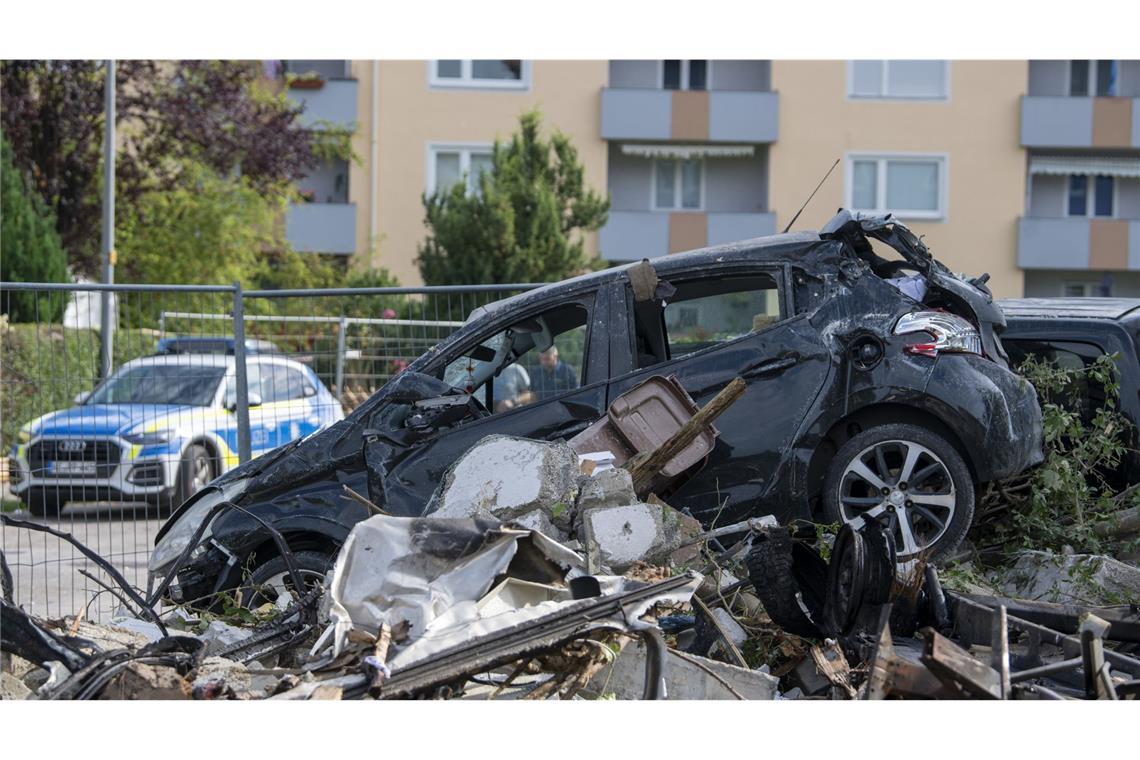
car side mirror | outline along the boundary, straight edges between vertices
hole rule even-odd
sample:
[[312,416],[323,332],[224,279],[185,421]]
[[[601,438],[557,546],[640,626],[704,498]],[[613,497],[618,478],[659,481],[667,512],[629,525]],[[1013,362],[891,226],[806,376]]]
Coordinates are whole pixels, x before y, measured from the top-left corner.
[[305,398],[316,396],[317,392],[316,388],[311,385],[306,384],[303,388],[303,394]]
[[[247,394],[248,406],[250,408],[261,406],[263,401],[260,395],[256,393],[251,392]],[[235,412],[237,407],[236,399],[227,399],[226,404],[226,409],[231,412]]]
[[84,404],[87,399],[91,396],[92,392],[90,391],[80,391],[74,398],[74,402],[76,405],[80,405]]

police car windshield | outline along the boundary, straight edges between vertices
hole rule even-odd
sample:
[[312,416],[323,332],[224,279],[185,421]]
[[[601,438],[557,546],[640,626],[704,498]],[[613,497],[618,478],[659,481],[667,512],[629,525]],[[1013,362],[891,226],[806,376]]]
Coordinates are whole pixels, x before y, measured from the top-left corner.
[[188,366],[180,364],[150,364],[121,370],[93,392],[85,404],[169,404],[207,406],[213,402],[218,386],[225,373],[225,368],[218,366]]

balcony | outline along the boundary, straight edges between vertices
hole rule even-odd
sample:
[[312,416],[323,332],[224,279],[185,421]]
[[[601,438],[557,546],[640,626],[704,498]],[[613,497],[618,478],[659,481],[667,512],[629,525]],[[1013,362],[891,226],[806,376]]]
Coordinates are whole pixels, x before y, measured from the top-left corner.
[[312,89],[295,87],[288,88],[288,95],[290,99],[304,108],[300,118],[301,125],[308,129],[326,128],[330,125],[351,130],[357,121],[357,94],[358,82],[354,79],[326,79],[320,86]]
[[599,232],[599,246],[602,257],[610,261],[634,261],[646,258],[655,258],[680,251],[774,234],[775,230],[775,215],[770,213],[762,213],[611,211],[607,223]]
[[356,206],[352,203],[307,203],[290,205],[286,213],[286,238],[295,250],[305,252],[349,255],[355,253],[356,239]]
[[1021,217],[1019,221],[1018,242],[1018,265],[1024,269],[1119,271],[1140,271],[1140,219],[1110,219],[1070,217],[1051,218],[1041,217]]
[[685,140],[707,142],[732,142],[765,143],[776,142],[778,135],[778,94],[773,92],[739,91],[688,91],[641,88],[603,88],[601,96],[601,136],[608,140]]
[[1140,97],[1083,97],[1028,95],[1021,99],[1021,145],[1028,148],[1068,148],[1119,149],[1140,148]]

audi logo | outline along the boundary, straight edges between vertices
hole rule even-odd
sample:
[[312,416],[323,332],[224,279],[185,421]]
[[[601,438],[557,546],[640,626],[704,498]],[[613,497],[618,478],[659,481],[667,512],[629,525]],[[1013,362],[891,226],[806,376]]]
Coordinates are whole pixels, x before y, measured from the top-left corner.
[[86,441],[82,440],[62,440],[57,445],[59,450],[68,453],[77,453],[83,451],[86,446]]

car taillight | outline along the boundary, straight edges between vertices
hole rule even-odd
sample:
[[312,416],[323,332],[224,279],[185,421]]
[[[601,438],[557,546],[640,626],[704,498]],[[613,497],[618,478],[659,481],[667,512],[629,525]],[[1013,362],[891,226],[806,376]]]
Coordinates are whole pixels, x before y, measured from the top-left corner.
[[924,333],[931,339],[907,345],[905,350],[909,353],[933,357],[941,353],[966,353],[983,355],[980,333],[969,321],[952,313],[937,311],[921,311],[907,314],[900,318],[893,331],[895,335],[905,335]]

